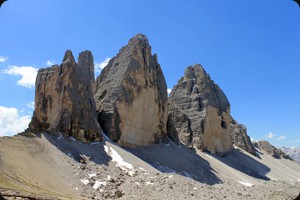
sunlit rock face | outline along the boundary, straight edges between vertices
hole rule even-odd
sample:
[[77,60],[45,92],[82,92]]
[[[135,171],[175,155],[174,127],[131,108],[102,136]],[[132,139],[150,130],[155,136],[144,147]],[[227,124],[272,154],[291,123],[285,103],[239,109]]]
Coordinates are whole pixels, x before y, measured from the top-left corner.
[[99,77],[97,77],[94,97],[96,102],[96,107],[98,115],[98,120],[105,133],[114,141],[123,146],[131,147],[138,146],[147,146],[159,142],[167,133],[167,88],[164,76],[160,66],[157,60],[157,56],[151,54],[151,47],[146,36],[142,34],[138,34],[129,40],[128,44],[120,50],[118,54],[114,57],[102,71]]

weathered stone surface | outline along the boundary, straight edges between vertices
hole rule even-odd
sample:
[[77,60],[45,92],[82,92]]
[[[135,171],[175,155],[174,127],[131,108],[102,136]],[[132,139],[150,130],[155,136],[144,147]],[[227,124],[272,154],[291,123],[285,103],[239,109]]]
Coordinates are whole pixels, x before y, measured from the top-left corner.
[[230,126],[230,130],[233,144],[242,149],[254,155],[256,155],[256,151],[252,143],[250,138],[247,134],[247,129],[244,125],[240,124],[235,120],[232,118],[231,117]]
[[276,147],[272,145],[267,141],[256,141],[258,142],[254,142],[253,145],[257,148],[264,151],[268,154],[269,154],[273,157],[278,159],[281,158],[290,159],[290,157],[284,153],[281,149],[277,149]]
[[157,61],[157,56],[151,54],[151,48],[145,35],[139,34],[130,40],[127,46],[123,47],[115,57],[111,59],[107,66],[103,69],[99,77],[97,77],[94,97],[96,102],[96,106],[98,114],[98,120],[105,133],[114,141],[124,146],[146,146],[158,142],[162,137],[166,136],[167,118],[167,89],[164,76],[160,66]]
[[97,117],[95,103],[93,97],[94,71],[94,63],[92,53],[88,51],[81,52],[78,58],[78,64],[76,63],[71,51],[67,50],[63,59],[63,63],[59,66],[55,65],[51,67],[39,70],[36,80],[35,103],[35,110],[31,121],[28,128],[32,131],[43,131],[56,132],[58,131],[74,137],[84,142],[93,141],[98,141],[102,138],[100,126],[97,121]]
[[203,150],[207,150],[212,153],[223,154],[230,151],[233,146],[230,131],[230,122],[231,118],[230,113],[230,105],[223,91],[212,81],[210,77],[205,71],[201,65],[197,64],[187,68],[184,75],[173,88],[169,98],[169,113],[172,113],[174,118],[175,126],[178,132],[180,140],[186,145],[192,147]]

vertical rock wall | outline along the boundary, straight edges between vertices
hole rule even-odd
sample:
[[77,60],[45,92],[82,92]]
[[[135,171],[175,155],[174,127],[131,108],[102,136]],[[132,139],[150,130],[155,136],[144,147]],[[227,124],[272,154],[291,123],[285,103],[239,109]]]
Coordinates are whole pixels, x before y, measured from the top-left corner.
[[127,46],[123,47],[115,57],[111,59],[107,66],[103,69],[96,81],[96,87],[94,96],[100,124],[104,131],[113,141],[117,142],[121,145],[130,147],[135,146],[146,146],[157,142],[166,135],[167,117],[167,88],[164,76],[160,66],[157,61],[157,56],[151,54],[151,48],[145,35],[139,34],[130,40]]
[[95,141],[101,140],[101,130],[97,120],[95,104],[93,97],[94,71],[94,63],[92,53],[88,51],[81,52],[78,58],[78,64],[76,63],[71,51],[69,49],[65,54],[62,64],[39,70],[36,80],[35,103],[35,108],[33,116],[28,128],[32,131],[43,131],[56,132],[58,131],[74,137],[84,142]]

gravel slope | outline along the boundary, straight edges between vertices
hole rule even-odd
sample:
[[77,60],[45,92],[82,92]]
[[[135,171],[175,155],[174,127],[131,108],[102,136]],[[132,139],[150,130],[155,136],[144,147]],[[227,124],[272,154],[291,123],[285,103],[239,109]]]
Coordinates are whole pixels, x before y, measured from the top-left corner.
[[25,134],[28,136],[0,137],[0,193],[7,199],[14,199],[18,197],[36,199],[160,199],[294,199],[300,193],[300,164],[289,160],[281,159],[275,159],[261,151],[258,158],[239,149],[235,149],[231,154],[221,158],[205,152],[199,152],[195,153],[183,146],[177,146],[173,143],[156,145],[147,148],[123,149],[108,140],[103,142],[89,145],[80,143],[72,138],[65,138],[60,135],[54,136],[43,134],[36,136],[32,134]]

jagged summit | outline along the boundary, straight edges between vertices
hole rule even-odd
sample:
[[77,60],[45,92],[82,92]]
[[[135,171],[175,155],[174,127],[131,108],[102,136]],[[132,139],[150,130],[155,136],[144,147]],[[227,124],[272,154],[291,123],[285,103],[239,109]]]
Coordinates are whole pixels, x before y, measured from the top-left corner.
[[72,136],[84,142],[94,141],[98,141],[102,138],[101,134],[101,130],[97,120],[95,104],[93,97],[93,91],[94,63],[92,53],[89,51],[85,51],[80,53],[77,64],[71,51],[67,50],[63,58],[63,62],[60,66],[56,65],[51,67],[39,70],[36,80],[35,103],[35,110],[31,121],[29,125],[29,130],[35,132],[39,131],[58,132]]
[[69,63],[73,64],[75,63],[75,59],[71,50],[66,50],[65,54],[62,61],[63,63],[66,62],[71,62]]
[[128,45],[131,46],[139,45],[143,47],[143,48],[147,48],[150,47],[148,38],[147,37],[147,36],[141,33],[139,33],[129,40]]
[[226,96],[220,88],[211,79],[204,69],[200,64],[195,64],[195,65],[187,67],[184,72],[184,76],[179,80],[177,85],[174,86],[169,98],[169,111],[174,116],[175,126],[178,132],[180,140],[185,144],[200,150],[207,150],[213,153],[224,154],[230,151],[233,147],[230,132],[230,105]]
[[106,134],[114,141],[124,146],[147,146],[151,144],[158,143],[160,139],[166,135],[167,115],[167,88],[165,79],[162,71],[157,61],[157,57],[151,53],[151,47],[146,36],[142,34],[138,34],[130,39],[127,45],[120,50],[118,54],[114,57],[102,71],[99,77],[97,77],[94,97],[96,102],[96,107],[100,124]]

